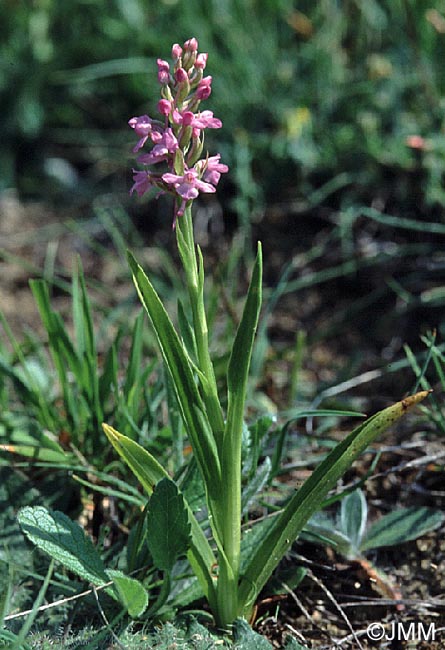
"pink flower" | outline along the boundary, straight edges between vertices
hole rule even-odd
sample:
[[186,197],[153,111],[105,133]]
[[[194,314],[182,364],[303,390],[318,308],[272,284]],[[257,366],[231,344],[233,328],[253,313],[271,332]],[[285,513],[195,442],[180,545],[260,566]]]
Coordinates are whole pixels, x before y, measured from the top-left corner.
[[202,79],[199,83],[196,90],[196,98],[200,100],[205,100],[210,96],[211,92],[211,88],[212,78],[211,76],[207,76]]
[[419,135],[411,135],[413,136],[408,136],[406,139],[406,145],[414,149],[423,150],[429,149],[428,148],[426,140],[421,136]]
[[176,62],[182,55],[183,50],[179,44],[174,44],[172,47],[172,57],[175,61]]
[[[216,190],[212,185],[199,179],[197,171],[193,169],[191,170],[187,170],[182,176],[170,173],[162,174],[162,180],[168,185],[172,186],[172,190],[183,199],[176,213],[176,216],[183,216],[187,202],[197,198],[199,192],[206,193],[214,193]],[[173,229],[175,226],[175,221],[173,224]]]
[[133,176],[134,184],[130,191],[131,195],[135,190],[139,197],[140,197],[150,189],[155,186],[151,177],[150,173],[146,171],[138,171],[133,169],[134,174]]
[[175,153],[179,146],[178,141],[171,128],[167,128],[164,132],[152,132],[151,137],[155,145],[149,154],[144,154],[138,158],[138,162],[149,165],[158,163],[168,159],[169,156]]
[[175,74],[175,78],[178,83],[183,83],[187,81],[188,81],[188,75],[185,69],[180,67],[176,70]]
[[202,176],[203,180],[215,186],[217,185],[220,179],[221,173],[225,173],[228,172],[228,166],[219,162],[220,160],[220,154],[216,155],[208,158],[207,160],[199,161],[196,166],[200,172],[204,171]]
[[176,193],[184,199],[189,200],[195,199],[198,196],[199,192],[206,193],[214,193],[216,190],[212,185],[199,179],[197,170],[191,169],[193,170],[187,170],[182,176],[170,173],[166,173],[162,175],[162,180],[169,185],[172,185]]
[[198,49],[198,42],[196,38],[192,38],[187,40],[184,44],[184,50],[192,52],[196,52]]
[[190,111],[179,112],[176,108],[173,112],[173,122],[176,124],[181,124],[185,126],[191,126],[192,128],[201,130],[207,128],[222,128],[222,121],[214,117],[212,111],[206,110],[196,114]]
[[133,149],[133,152],[137,152],[141,148],[142,148],[149,136],[153,130],[153,122],[147,114],[142,116],[136,117],[131,118],[128,123],[130,127],[134,129],[136,134],[141,138]]
[[158,103],[158,112],[165,116],[169,115],[171,111],[172,106],[172,102],[166,99],[161,99]]
[[169,72],[170,68],[169,63],[161,59],[157,59],[158,73],[158,82],[164,85],[168,84],[170,80],[170,76]]
[[200,53],[199,55],[198,53],[195,63],[195,68],[199,70],[203,70],[205,69],[208,57],[208,53]]

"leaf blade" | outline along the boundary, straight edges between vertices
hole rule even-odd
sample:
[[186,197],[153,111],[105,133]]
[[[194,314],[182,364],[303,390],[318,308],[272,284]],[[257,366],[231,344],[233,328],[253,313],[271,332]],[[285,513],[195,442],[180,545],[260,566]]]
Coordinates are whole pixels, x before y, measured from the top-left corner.
[[268,534],[253,556],[243,575],[239,591],[240,606],[249,609],[252,605],[254,600],[287,550],[300,533],[306,523],[322,502],[325,496],[355,459],[360,455],[377,436],[391,426],[411,408],[428,396],[429,391],[422,391],[379,412],[355,429],[329,453],[290,501],[276,521]]
[[108,577],[102,560],[91,540],[77,523],[68,518],[64,513],[57,511],[50,511],[41,506],[26,506],[18,512],[18,521],[25,535],[39,548],[85,580],[97,586],[102,586],[108,582]]
[[155,564],[158,569],[170,572],[177,559],[189,550],[191,539],[191,528],[184,499],[174,482],[164,477],[157,485],[150,500],[147,521],[148,534],[147,542]]

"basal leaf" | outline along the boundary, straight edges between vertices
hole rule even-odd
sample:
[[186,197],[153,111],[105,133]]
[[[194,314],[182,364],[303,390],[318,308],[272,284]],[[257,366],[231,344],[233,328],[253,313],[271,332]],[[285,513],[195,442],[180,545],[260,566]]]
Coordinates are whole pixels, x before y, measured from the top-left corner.
[[142,615],[148,605],[148,596],[147,592],[140,582],[123,574],[121,571],[113,570],[107,570],[107,574],[113,582],[116,588],[120,601],[124,606],[132,618],[137,618]]
[[342,531],[350,541],[354,551],[358,552],[365,531],[367,520],[367,504],[365,496],[361,489],[357,489],[344,497],[341,502],[341,511],[340,518]]
[[[151,454],[135,442],[104,423],[103,428],[108,438],[116,450],[140,481],[148,495],[152,495],[154,487],[161,480],[168,477],[167,473]],[[215,562],[215,556],[198,522],[187,504],[185,504],[188,510],[188,518],[191,523],[191,546],[188,554],[188,558],[209,602],[214,598],[214,587],[212,575],[212,567]]]
[[242,619],[237,619],[234,623],[233,632],[235,647],[240,650],[272,650],[273,646],[267,641],[267,639],[256,632],[250,627],[246,620]]
[[85,534],[81,527],[70,519],[64,513],[57,511],[48,511],[45,507],[38,506],[34,507],[25,507],[18,512],[18,519],[21,527],[26,536],[39,548],[83,579],[100,587],[109,581],[102,559],[91,541]]
[[425,507],[411,507],[398,509],[383,516],[379,519],[369,528],[361,546],[360,550],[365,551],[380,547],[398,545],[417,538],[437,528],[443,523],[445,516],[443,512]]
[[245,607],[245,614],[249,613],[256,597],[285,553],[302,530],[308,520],[319,508],[327,494],[353,462],[369,445],[375,438],[392,425],[410,409],[421,401],[428,395],[428,391],[422,391],[401,401],[381,411],[355,429],[331,451],[291,499],[251,558],[242,578],[239,591],[239,599],[240,607]]
[[177,559],[189,549],[191,541],[191,528],[184,499],[174,482],[169,479],[163,479],[158,483],[150,500],[147,521],[148,538],[147,542],[155,564],[160,570],[171,571]]

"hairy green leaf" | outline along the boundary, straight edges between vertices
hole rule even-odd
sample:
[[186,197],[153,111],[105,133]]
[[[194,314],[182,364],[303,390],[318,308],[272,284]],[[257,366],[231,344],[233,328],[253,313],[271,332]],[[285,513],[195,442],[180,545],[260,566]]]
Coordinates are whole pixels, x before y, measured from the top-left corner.
[[360,548],[361,551],[369,550],[380,547],[398,545],[417,538],[439,527],[445,519],[445,515],[440,511],[425,507],[414,507],[402,508],[398,509],[383,516],[372,525],[369,528]]
[[355,553],[357,553],[364,535],[367,521],[367,504],[365,496],[361,489],[357,489],[343,498],[341,502],[341,511],[340,516],[341,526],[341,530],[349,539]]
[[113,582],[119,597],[120,602],[122,603],[132,618],[137,618],[142,615],[148,605],[148,596],[147,592],[140,582],[123,574],[121,571],[113,570],[107,570],[107,574]]
[[39,548],[83,579],[100,587],[109,581],[102,559],[91,541],[78,524],[67,517],[64,513],[57,511],[49,511],[45,508],[40,506],[32,507],[27,506],[21,509],[18,514],[18,519],[21,527],[26,536]]
[[[140,481],[148,495],[152,495],[155,485],[164,478],[169,478],[167,473],[161,465],[154,459],[152,455],[137,443],[117,431],[108,425],[103,424],[104,431],[115,449]],[[212,567],[215,562],[215,556],[198,522],[185,501],[188,512],[188,518],[191,524],[191,547],[188,553],[188,558],[209,602],[213,602],[214,594],[214,587],[212,575]]]

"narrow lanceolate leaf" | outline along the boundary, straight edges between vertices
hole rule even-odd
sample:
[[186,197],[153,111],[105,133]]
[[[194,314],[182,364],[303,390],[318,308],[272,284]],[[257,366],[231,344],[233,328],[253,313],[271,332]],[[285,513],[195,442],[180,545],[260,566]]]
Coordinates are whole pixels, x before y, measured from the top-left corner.
[[106,424],[102,424],[103,429],[107,437],[117,452],[127,464],[143,486],[148,495],[151,495],[156,484],[164,478],[168,477],[168,473],[153,456],[140,445],[131,439],[115,430],[114,428]]
[[121,602],[132,618],[137,618],[142,615],[148,605],[148,595],[146,590],[138,580],[124,575],[121,571],[115,570],[107,570],[107,574],[112,581]]
[[[120,433],[108,425],[102,424],[105,433],[115,449],[121,457],[127,464],[141,483],[147,493],[150,497],[157,483],[165,478],[169,478],[168,474],[150,453],[134,441]],[[190,549],[187,555],[193,569],[210,604],[214,598],[214,587],[212,573],[212,568],[216,561],[215,556],[203,531],[186,501],[184,500],[191,528],[191,538]]]
[[329,491],[357,457],[371,444],[376,437],[391,426],[411,408],[428,396],[428,391],[422,391],[401,401],[379,412],[357,428],[335,447],[291,499],[266,536],[243,573],[239,594],[239,604],[249,610],[253,605],[256,597],[285,553],[299,534],[308,520],[318,509]]
[[257,256],[253,271],[250,285],[243,312],[242,318],[237,331],[229,362],[227,376],[229,392],[245,394],[252,351],[254,339],[257,327],[262,298],[262,253],[261,244],[259,241]]
[[45,507],[37,506],[35,507],[23,507],[18,514],[18,521],[25,535],[39,548],[83,579],[97,586],[101,586],[109,582],[105,567],[99,554],[91,541],[77,523],[69,519],[64,513],[56,511],[48,511]]
[[171,375],[178,402],[188,435],[191,441],[196,458],[210,490],[214,487],[216,493],[221,474],[219,461],[216,446],[199,392],[194,379],[193,371],[186,352],[172,323],[158,295],[142,269],[129,252],[128,257],[137,291],[153,325],[161,350],[165,362]]
[[189,550],[191,538],[190,531],[191,529],[184,500],[175,483],[169,479],[165,478],[158,483],[150,500],[147,521],[148,536],[147,541],[155,565],[159,570],[171,571],[177,559]]

